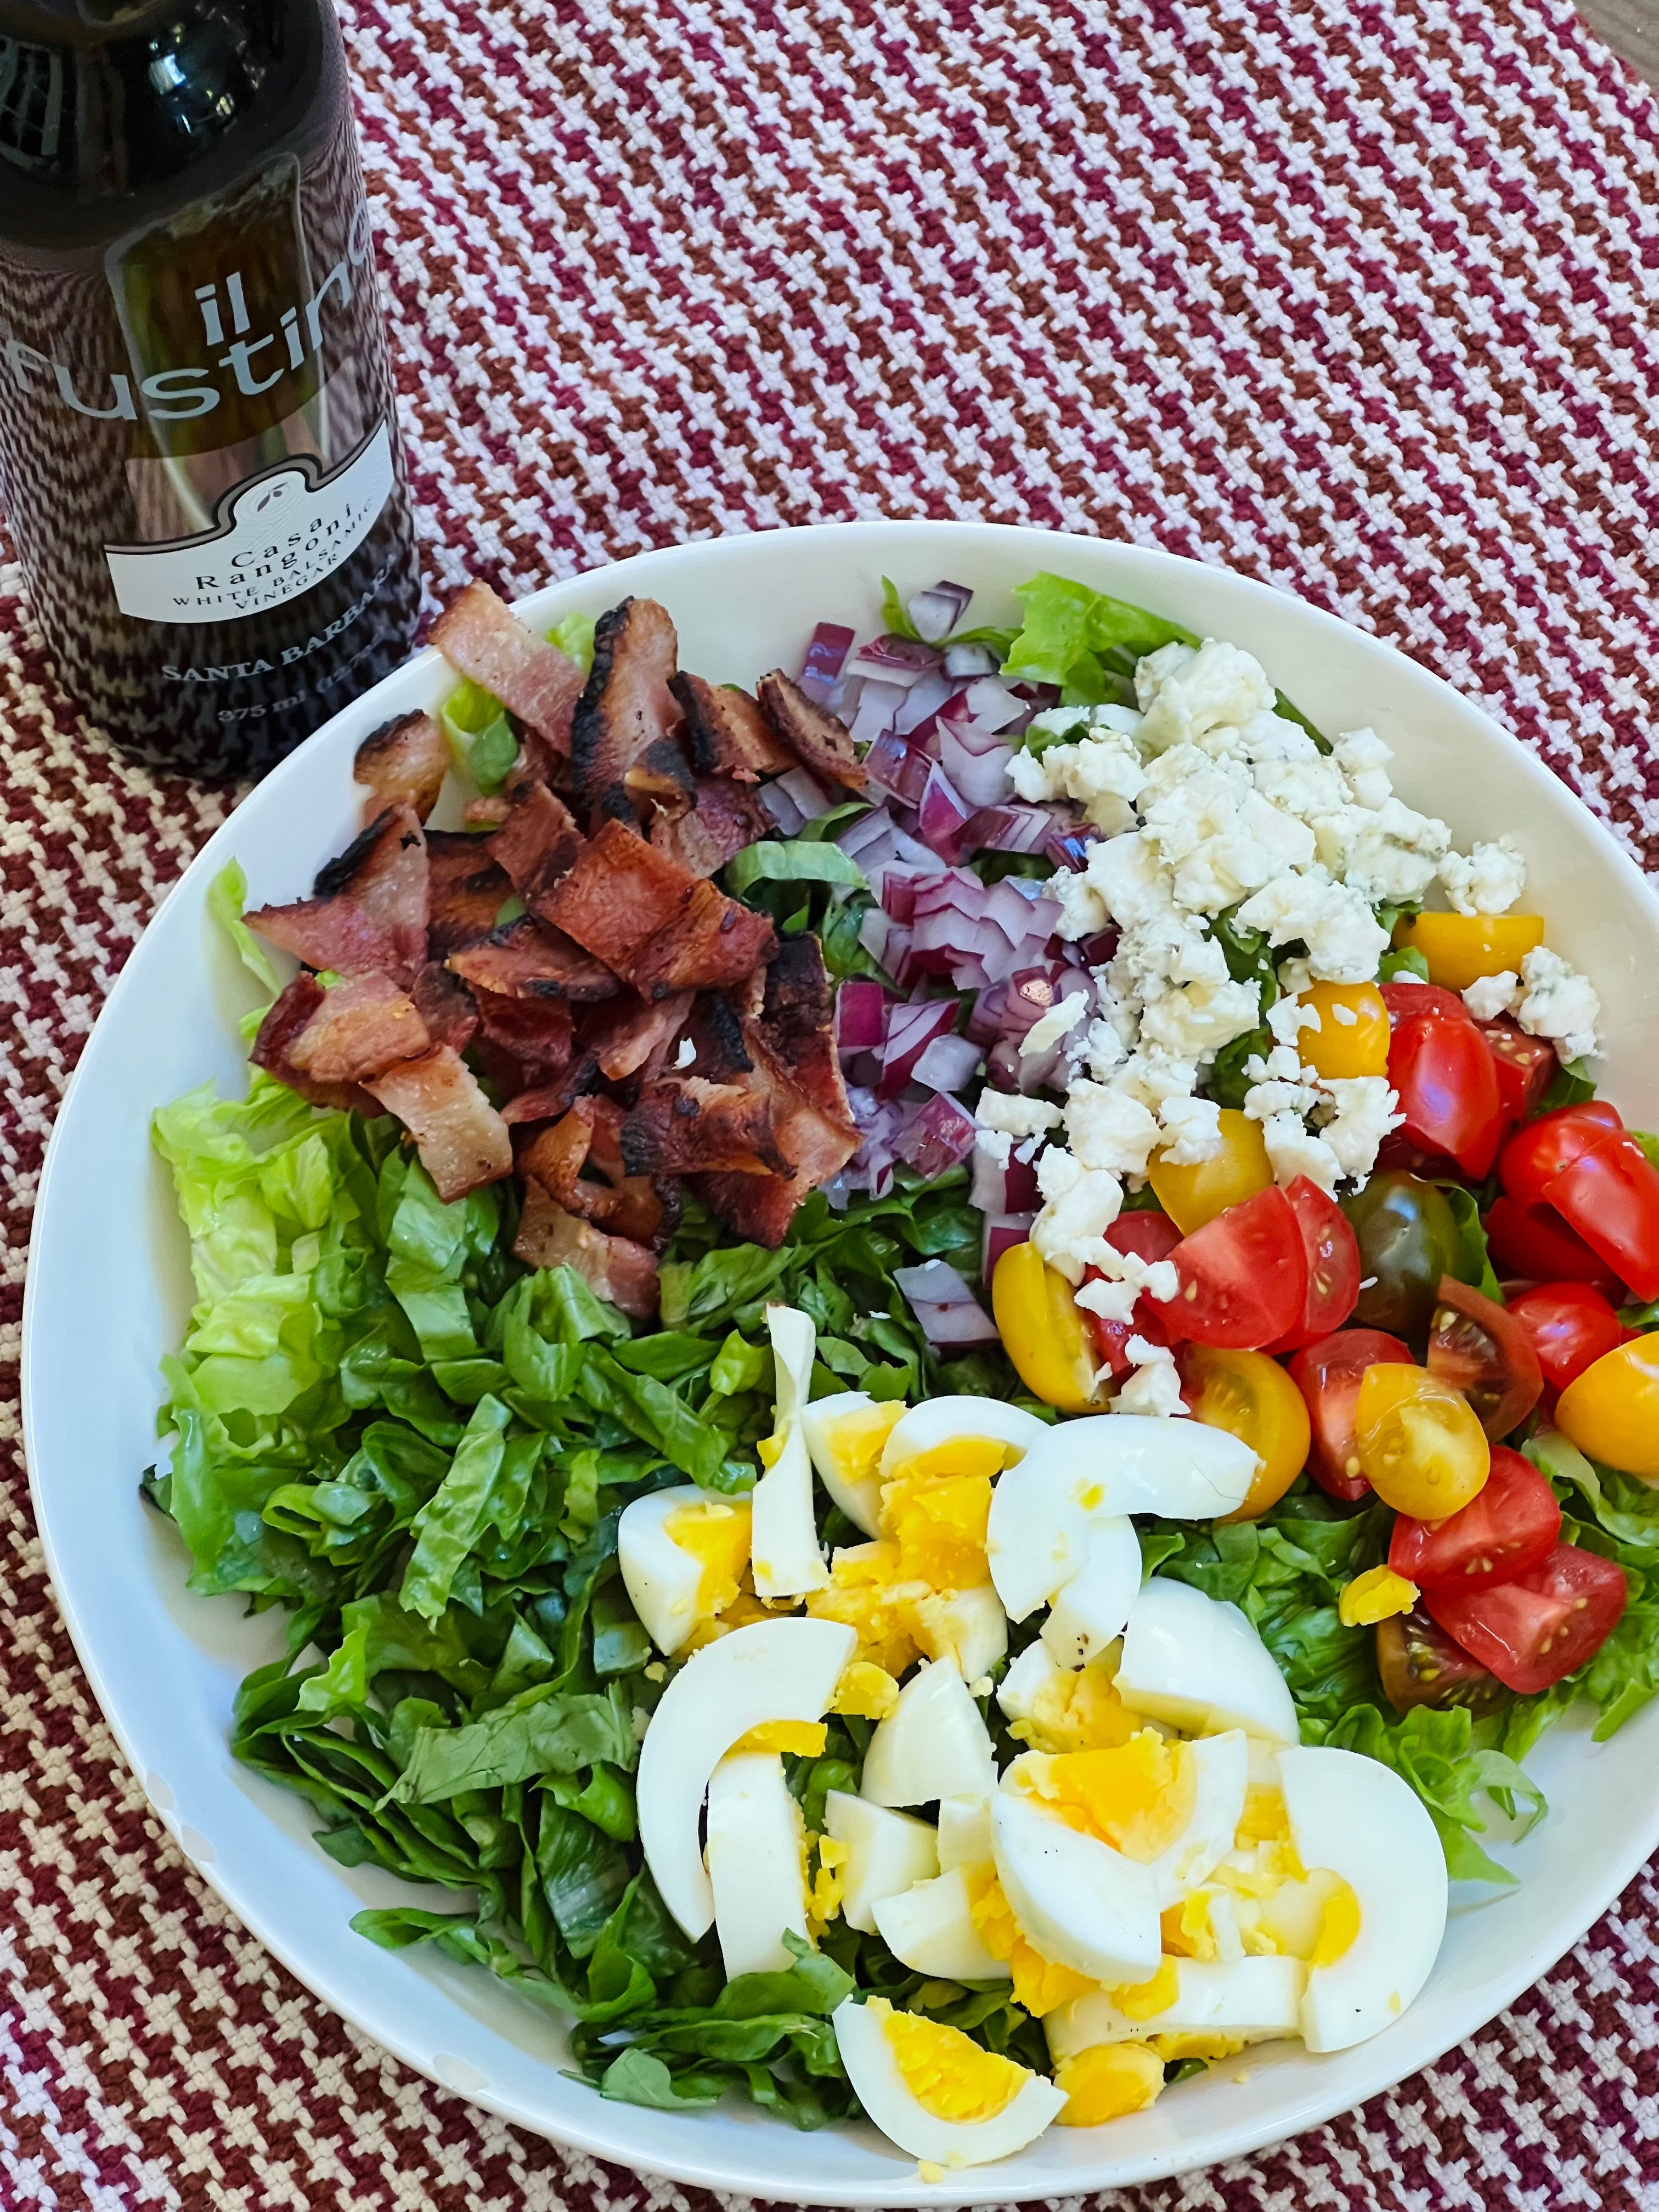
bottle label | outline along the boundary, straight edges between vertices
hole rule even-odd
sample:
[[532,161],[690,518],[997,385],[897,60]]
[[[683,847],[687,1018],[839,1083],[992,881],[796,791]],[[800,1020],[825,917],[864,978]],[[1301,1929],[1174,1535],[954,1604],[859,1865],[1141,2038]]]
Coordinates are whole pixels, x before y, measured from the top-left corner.
[[217,623],[272,611],[309,590],[342,565],[373,530],[394,489],[394,466],[388,427],[383,418],[343,465],[324,475],[313,455],[297,456],[234,487],[218,498],[212,528],[191,537],[104,549],[115,596],[122,614],[142,620],[173,623]]

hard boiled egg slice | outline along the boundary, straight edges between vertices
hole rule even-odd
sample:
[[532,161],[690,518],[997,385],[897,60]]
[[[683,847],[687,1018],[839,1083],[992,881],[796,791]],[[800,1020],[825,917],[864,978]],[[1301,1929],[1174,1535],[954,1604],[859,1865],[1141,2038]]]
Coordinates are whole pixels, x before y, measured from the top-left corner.
[[902,2152],[942,2166],[981,2164],[1010,2155],[1036,2139],[1058,2114],[1066,2100],[1048,2079],[983,2050],[962,2032],[922,2015],[896,2012],[886,2000],[846,2000],[831,2016],[839,2051],[848,2078],[869,2118]]
[[1008,1980],[1011,1969],[989,1954],[972,1917],[972,1898],[965,1871],[960,1865],[904,1892],[876,1902],[873,1911],[877,1929],[894,1956],[914,1971],[942,1978],[965,1982]]
[[1176,1752],[1182,1784],[1191,1792],[1191,1808],[1177,1835],[1149,1864],[1158,1888],[1160,1911],[1201,1885],[1231,1850],[1243,1810],[1249,1780],[1249,1741],[1241,1730],[1232,1731],[1181,1745]]
[[975,1869],[991,1865],[994,1856],[991,1832],[989,1795],[966,1794],[939,1800],[936,1842],[939,1870],[945,1871],[956,1867]]
[[1227,1432],[1189,1419],[1105,1413],[1048,1427],[1019,1464],[1012,1489],[1005,1475],[998,1492],[1012,1493],[1003,1514],[1011,1527],[1042,1498],[1053,1498],[1042,1509],[1051,1525],[1075,1528],[1094,1515],[1151,1514],[1170,1518],[1208,1520],[1230,1513],[1243,1502],[1258,1463],[1249,1447]]
[[694,1654],[667,1686],[644,1735],[636,1779],[637,1811],[643,1854],[664,1903],[678,1924],[695,1940],[704,1934],[714,1918],[714,1896],[700,1850],[698,1831],[702,1802],[714,1768],[740,1739],[769,1721],[815,1722],[823,1717],[857,1644],[855,1632],[840,1622],[787,1616],[734,1630]]
[[1130,1615],[1114,1686],[1124,1706],[1194,1734],[1236,1729],[1278,1743],[1294,1744],[1300,1734],[1293,1699],[1274,1660],[1241,1609],[1173,1579],[1155,1576],[1141,1590]]
[[921,1666],[901,1690],[892,1712],[877,1725],[865,1758],[860,1793],[871,1802],[885,1806],[914,1806],[961,1794],[988,1794],[996,1783],[994,1752],[985,1723],[954,1661],[943,1659]]
[[694,1486],[681,1486],[635,1498],[624,1508],[617,1525],[617,1553],[623,1579],[634,1608],[659,1650],[670,1657],[680,1649],[694,1628],[732,1601],[750,1549],[750,1500],[721,1498]]
[[1178,2032],[1206,2033],[1243,2041],[1265,2040],[1298,2033],[1307,1969],[1300,1960],[1287,1957],[1252,1955],[1227,1965],[1176,1958],[1164,1958],[1146,1996],[1158,1996],[1167,1982],[1168,2001],[1150,2013],[1139,2002],[1131,2016],[1113,2000],[1124,1992],[1100,1990],[1077,1998],[1047,2016],[1043,2023],[1052,2057],[1057,2062],[1098,2045]]
[[1151,1870],[1046,1812],[1030,1796],[1005,1787],[997,1790],[992,1807],[993,1845],[997,1875],[1020,1931],[1044,1957],[1108,1986],[1145,1982],[1158,1968],[1161,1944],[1157,1882]]
[[847,1847],[848,1857],[842,1869],[842,1917],[850,1927],[865,1933],[875,1932],[872,1905],[933,1879],[940,1869],[936,1832],[924,1821],[844,1792],[830,1791],[825,1799],[826,1832]]
[[881,1455],[893,1427],[906,1412],[902,1401],[877,1401],[863,1392],[849,1391],[819,1399],[803,1407],[800,1418],[811,1462],[831,1500],[866,1536],[879,1534]]
[[1328,1902],[1310,1964],[1300,2028],[1310,2050],[1329,2052],[1356,2044],[1389,2025],[1417,1996],[1433,1967],[1445,1927],[1449,1882],[1443,1853],[1431,1819],[1413,1790],[1392,1770],[1361,1754],[1332,1748],[1297,1747],[1280,1752],[1279,1767],[1291,1835],[1304,1867],[1333,1871],[1346,1887]]
[[793,1961],[781,1938],[786,1929],[804,1939],[807,1936],[807,1905],[804,1860],[805,1833],[799,1810],[785,1779],[781,1758],[776,1753],[738,1753],[720,1759],[708,1780],[706,1864],[714,1894],[715,1925],[727,1979],[750,1972],[786,1971]]
[[952,1659],[967,1682],[979,1682],[1006,1654],[1007,1647],[1007,1619],[995,1589],[987,1583],[967,1589],[921,1595],[910,1601],[909,1610],[917,1639],[934,1659]]
[[1051,1433],[1048,1425],[1022,1409],[985,1396],[955,1395],[932,1399],[906,1412],[891,1431],[884,1447],[878,1473],[882,1482],[933,1473],[991,1472],[1013,1463]]
[[754,1587],[761,1598],[794,1596],[823,1587],[830,1577],[819,1548],[813,1505],[812,1468],[800,1416],[808,1399],[816,1341],[816,1327],[806,1313],[781,1304],[767,1308],[767,1320],[775,1358],[775,1407],[772,1461],[751,1492],[752,1526],[751,1551]]
[[1127,1516],[1097,1518],[1087,1531],[1082,1566],[1053,1595],[1050,1612],[1041,1630],[1042,1640],[1062,1666],[1071,1670],[1088,1664],[1121,1635],[1141,1583],[1142,1561],[1138,1536]]

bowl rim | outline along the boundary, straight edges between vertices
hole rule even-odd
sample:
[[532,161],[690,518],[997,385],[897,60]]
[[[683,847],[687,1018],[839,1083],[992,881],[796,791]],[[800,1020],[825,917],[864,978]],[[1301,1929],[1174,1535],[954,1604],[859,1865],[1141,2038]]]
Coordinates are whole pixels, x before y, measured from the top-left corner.
[[[200,1861],[185,1850],[195,1872],[282,1966],[337,2015],[439,2087],[459,2092],[505,2121],[569,2149],[614,2161],[636,2172],[717,2191],[751,2191],[781,2202],[861,2207],[1002,2203],[1138,2185],[1249,2155],[1322,2124],[1408,2079],[1386,2057],[1360,2087],[1322,2095],[1312,2085],[1265,2126],[1247,2122],[1207,2131],[1201,2154],[1183,2158],[1179,2148],[995,2188],[971,2186],[974,2173],[994,2185],[1000,2167],[969,2169],[931,2185],[897,2167],[892,2178],[855,2185],[781,2188],[773,2175],[746,2173],[727,2159],[659,2159],[628,2140],[627,2105],[584,2100],[591,2122],[532,2118],[505,2093],[445,2079],[399,2030],[396,2016],[368,2021],[330,1991],[313,1959],[301,1955],[267,1924],[257,1887],[241,1882],[231,1861]],[[982,539],[987,533],[1040,550],[1080,544],[1116,547],[1165,570],[1177,588],[1182,577],[1224,575],[1254,599],[1291,601],[1330,636],[1353,639],[1404,664],[1502,741],[1519,772],[1586,817],[1609,866],[1659,939],[1659,894],[1595,811],[1482,705],[1390,643],[1273,582],[1131,539],[952,518],[864,518],[687,541],[580,570],[518,599],[514,611],[539,621],[599,576],[615,577],[623,591],[638,570],[678,559],[712,567],[757,538],[890,541],[896,531]],[[73,1139],[78,1094],[105,1018],[137,988],[138,954],[155,915],[151,915],[100,1008],[61,1098],[41,1168],[28,1247],[21,1340],[21,1440],[42,1553],[60,1613],[106,1723],[141,1789],[143,1768],[122,1712],[122,1698],[94,1656],[76,1601],[64,1579],[43,1486],[33,1347],[38,1298],[36,1261],[54,1216],[54,1195]],[[1414,2059],[1411,2071],[1429,2066],[1501,2012],[1573,1948],[1659,1847],[1659,1796],[1643,1822],[1633,1819],[1626,1847],[1592,1891],[1593,1910],[1575,1905],[1565,1936],[1556,1928],[1518,1949],[1508,1971],[1489,1977],[1478,1990],[1479,2015]],[[361,721],[380,694],[446,662],[428,645],[324,723],[255,787],[262,793],[300,779],[343,720]],[[187,879],[216,872],[234,837],[240,804],[212,833],[162,898],[164,904]]]

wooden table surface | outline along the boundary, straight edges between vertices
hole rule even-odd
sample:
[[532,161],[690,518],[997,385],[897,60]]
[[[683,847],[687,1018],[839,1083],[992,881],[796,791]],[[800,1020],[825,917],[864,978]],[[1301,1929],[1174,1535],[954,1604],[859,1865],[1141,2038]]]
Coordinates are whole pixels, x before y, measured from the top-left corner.
[[1580,12],[1596,31],[1650,82],[1659,82],[1659,0],[1579,0]]

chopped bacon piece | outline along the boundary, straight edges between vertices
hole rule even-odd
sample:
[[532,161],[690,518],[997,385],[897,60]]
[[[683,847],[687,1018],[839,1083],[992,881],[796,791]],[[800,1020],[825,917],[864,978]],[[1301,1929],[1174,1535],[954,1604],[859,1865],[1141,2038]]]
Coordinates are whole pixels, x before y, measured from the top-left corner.
[[597,1076],[597,1067],[591,1055],[578,1057],[556,1082],[536,1082],[532,1087],[520,1090],[507,1099],[501,1109],[502,1119],[512,1127],[561,1118],[591,1087]]
[[380,1111],[377,1102],[356,1085],[319,1080],[298,1067],[289,1055],[294,1041],[304,1032],[327,996],[315,975],[303,971],[290,982],[265,1014],[249,1055],[254,1064],[315,1105],[343,1110],[359,1109],[373,1116]]
[[531,631],[486,584],[477,581],[466,586],[434,626],[430,640],[460,673],[500,700],[507,711],[544,738],[557,757],[569,754],[572,715],[583,686],[580,671],[564,653]]
[[684,712],[686,734],[695,767],[702,775],[722,774],[746,784],[786,771],[797,765],[795,757],[784,746],[751,696],[736,687],[712,685],[701,677],[682,672],[671,679],[671,688]]
[[782,741],[802,763],[821,778],[858,791],[867,784],[866,770],[858,758],[845,723],[816,702],[783,671],[778,670],[761,678],[757,687],[759,702]]
[[777,941],[769,920],[726,897],[617,820],[603,821],[578,860],[554,888],[541,909],[547,918],[635,987],[642,997],[661,999],[683,990],[732,983],[769,958]]
[[770,835],[775,825],[753,790],[721,775],[699,781],[694,809],[676,817],[660,814],[651,825],[650,842],[699,877],[711,877],[746,847]]
[[509,1175],[514,1165],[510,1133],[465,1063],[447,1046],[440,1046],[423,1055],[389,1069],[365,1086],[386,1109],[403,1121],[414,1139],[421,1159],[442,1200],[449,1203],[477,1187]]
[[688,990],[653,1002],[641,1001],[635,993],[609,1003],[585,1026],[584,1042],[597,1057],[599,1071],[608,1081],[623,1081],[661,1057],[678,1035],[690,1011],[694,995]]
[[690,1177],[691,1188],[739,1240],[775,1249],[782,1243],[796,1212],[809,1193],[811,1186],[769,1173],[758,1175],[720,1172]]
[[714,1082],[728,1082],[750,1073],[753,1066],[743,1038],[743,1010],[733,1006],[730,993],[709,993],[697,998],[684,1032],[694,1048],[694,1058],[676,1068],[678,1073],[694,1073]]
[[326,993],[305,1026],[288,1046],[291,1064],[322,1083],[357,1083],[428,1050],[433,1042],[413,1001],[385,975],[377,973],[348,979]]
[[659,1174],[720,1170],[758,1174],[769,1169],[787,1175],[791,1167],[775,1139],[772,1100],[752,1078],[735,1085],[716,1084],[695,1077],[664,1079],[647,1086],[623,1125],[622,1158],[630,1174]]
[[621,1134],[626,1116],[621,1106],[614,1100],[601,1094],[593,1097],[593,1119],[588,1164],[613,1185],[622,1182],[627,1173],[622,1156]]
[[340,854],[319,871],[310,898],[281,906],[268,906],[247,914],[246,920],[261,936],[316,970],[331,969],[345,976],[383,969],[402,986],[410,984],[427,958],[428,874],[424,832],[412,807],[400,805],[386,809]]
[[458,1054],[465,1051],[478,1030],[479,1020],[477,1006],[468,988],[439,962],[429,962],[416,979],[411,996],[433,1043],[447,1045]]
[[512,894],[512,883],[490,854],[489,839],[474,834],[431,831],[427,837],[429,884],[428,953],[438,961],[489,934],[504,902]]
[[524,1067],[546,1073],[560,1072],[568,1065],[572,1054],[573,1018],[570,1001],[565,998],[516,997],[500,994],[474,987],[471,994],[483,1036],[514,1057]]
[[578,1099],[558,1121],[541,1129],[516,1155],[520,1173],[532,1178],[565,1206],[581,1212],[580,1206],[573,1206],[573,1194],[591,1146],[594,1101],[591,1098]]
[[470,830],[483,829],[492,830],[503,824],[511,815],[513,800],[502,793],[476,796],[468,800],[463,809],[462,820],[464,826]]
[[449,748],[441,729],[430,715],[417,711],[392,720],[360,744],[354,762],[354,781],[368,787],[370,795],[365,803],[365,819],[372,819],[385,807],[408,805],[423,823],[436,804],[450,765]]
[[527,781],[517,789],[509,814],[488,842],[491,853],[528,903],[538,890],[562,874],[575,859],[584,842],[575,823],[562,800],[541,781]]
[[533,1268],[550,1268],[568,1264],[581,1275],[596,1294],[635,1319],[647,1319],[657,1311],[659,1294],[656,1259],[644,1245],[627,1238],[610,1235],[568,1212],[532,1181],[526,1188],[524,1206],[514,1249],[516,1255]]
[[525,915],[451,956],[448,966],[474,988],[514,998],[557,998],[590,1001],[614,996],[617,988],[617,976],[561,932]]
[[846,1130],[857,1127],[848,1096],[834,1031],[834,1000],[817,937],[805,934],[785,939],[766,971],[762,1017],[763,1033],[787,1071],[792,1083],[811,1106]]
[[592,1157],[592,1142],[611,1102],[590,1097],[577,1101],[555,1126],[543,1129],[518,1155],[520,1171],[538,1183],[566,1210],[608,1231],[642,1243],[651,1243],[662,1230],[665,1208],[649,1176],[642,1174],[620,1178],[612,1185],[583,1179],[582,1167],[599,1164]]
[[572,756],[575,789],[586,807],[615,806],[617,794],[667,812],[683,812],[691,803],[692,774],[674,736],[684,719],[682,706],[669,687],[676,669],[677,636],[667,611],[654,600],[630,599],[599,617],[596,627],[592,666],[573,721]]

